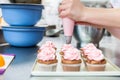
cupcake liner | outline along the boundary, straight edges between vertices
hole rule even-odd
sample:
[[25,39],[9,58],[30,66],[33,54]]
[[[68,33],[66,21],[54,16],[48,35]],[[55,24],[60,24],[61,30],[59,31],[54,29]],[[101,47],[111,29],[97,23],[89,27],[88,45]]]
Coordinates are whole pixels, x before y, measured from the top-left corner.
[[56,71],[57,65],[57,63],[51,64],[40,64],[39,62],[39,71],[47,72],[51,71],[49,72],[54,71],[52,72]]
[[80,71],[81,64],[62,64],[63,71],[76,72]]
[[105,68],[106,64],[92,64],[86,63],[86,67],[88,71],[105,71]]

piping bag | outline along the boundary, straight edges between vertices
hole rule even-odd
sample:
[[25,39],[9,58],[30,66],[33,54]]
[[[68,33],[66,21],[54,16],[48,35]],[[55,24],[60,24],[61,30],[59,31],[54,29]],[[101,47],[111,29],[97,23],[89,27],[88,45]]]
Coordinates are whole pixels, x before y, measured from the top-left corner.
[[66,18],[62,18],[63,27],[65,39],[66,39],[66,44],[70,44],[72,39],[73,32],[75,23],[72,19],[65,17]]

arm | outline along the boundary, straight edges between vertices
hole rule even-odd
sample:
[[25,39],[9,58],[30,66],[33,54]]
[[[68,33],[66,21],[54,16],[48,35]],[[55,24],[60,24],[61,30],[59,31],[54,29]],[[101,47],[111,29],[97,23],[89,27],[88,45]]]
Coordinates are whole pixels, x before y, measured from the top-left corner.
[[120,28],[107,27],[106,29],[114,36],[119,39],[120,39]]
[[91,24],[104,26],[109,27],[114,27],[112,26],[116,27],[120,27],[120,7],[119,9],[115,9],[111,8],[112,9],[100,8],[94,8],[86,7],[79,1],[81,0],[63,0],[62,5],[60,5],[59,9],[60,13],[60,17],[66,17],[66,16],[76,21],[77,22],[83,23],[87,23]]
[[85,10],[83,18],[81,18],[81,21],[86,22],[93,24],[102,25],[108,27],[114,27],[112,26],[116,27],[120,27],[120,9],[116,9],[110,8],[112,9],[97,8],[85,8],[84,12]]
[[100,8],[94,8],[86,7],[79,1],[81,0],[63,0],[62,5],[59,6],[60,17],[66,17],[66,16],[72,19],[78,24],[82,24],[93,25],[94,27],[101,28],[106,28],[111,34],[120,39],[120,7],[119,9],[115,9],[111,8],[112,9]]

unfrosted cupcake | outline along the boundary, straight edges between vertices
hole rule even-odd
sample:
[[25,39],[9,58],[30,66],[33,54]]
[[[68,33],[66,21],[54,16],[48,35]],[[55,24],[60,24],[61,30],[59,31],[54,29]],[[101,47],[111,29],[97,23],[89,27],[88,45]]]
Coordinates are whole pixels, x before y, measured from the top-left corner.
[[89,55],[87,55],[86,62],[86,66],[88,71],[104,71],[105,69],[106,64],[106,60],[103,54],[102,55],[102,51],[98,49],[94,49],[89,51]]
[[38,51],[37,57],[37,61],[39,64],[39,70],[42,71],[56,71],[57,63],[58,61],[56,55],[56,49],[55,48],[50,46],[46,46],[45,48],[45,45],[43,49],[43,47],[39,49],[41,50]]
[[80,53],[78,49],[71,47],[67,49],[65,50],[67,51],[64,51],[62,56],[61,59],[61,60],[63,71],[80,71],[81,61]]

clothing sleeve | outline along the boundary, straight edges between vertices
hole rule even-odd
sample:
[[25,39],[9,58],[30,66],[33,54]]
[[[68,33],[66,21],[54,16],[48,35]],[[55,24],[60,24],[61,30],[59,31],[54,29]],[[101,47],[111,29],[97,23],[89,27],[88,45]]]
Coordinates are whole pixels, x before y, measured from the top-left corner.
[[120,0],[110,0],[110,2],[113,8],[120,8]]

